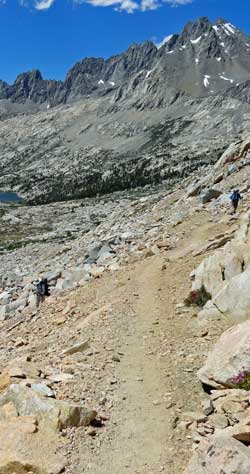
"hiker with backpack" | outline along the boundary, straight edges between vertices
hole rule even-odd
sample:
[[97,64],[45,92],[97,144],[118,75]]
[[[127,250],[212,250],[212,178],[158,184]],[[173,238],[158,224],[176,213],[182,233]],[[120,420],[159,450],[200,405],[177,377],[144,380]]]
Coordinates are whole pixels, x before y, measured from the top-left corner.
[[232,203],[233,209],[233,213],[235,214],[237,210],[240,199],[242,199],[242,195],[241,197],[240,192],[237,188],[236,190],[234,190],[230,197]]
[[47,278],[42,278],[36,286],[37,303],[37,307],[39,307],[40,303],[44,301],[46,296],[50,296],[50,295]]

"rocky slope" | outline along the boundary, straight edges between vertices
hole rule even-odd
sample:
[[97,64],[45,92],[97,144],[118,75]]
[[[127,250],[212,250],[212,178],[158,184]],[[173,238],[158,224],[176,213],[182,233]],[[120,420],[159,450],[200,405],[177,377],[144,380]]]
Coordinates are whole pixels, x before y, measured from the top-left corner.
[[[119,267],[119,261],[126,261],[126,251],[137,252],[138,247],[130,244],[135,240],[139,242],[144,235],[142,251],[146,250],[148,246],[147,240],[149,235],[158,235],[166,225],[174,224],[193,213],[193,206],[199,212],[203,205],[209,206],[216,211],[224,212],[224,206],[230,204],[228,195],[237,181],[244,192],[248,190],[249,168],[249,135],[233,144],[226,150],[215,166],[194,172],[190,177],[175,185],[175,190],[167,191],[165,186],[145,189],[140,195],[138,189],[133,192],[116,193],[103,197],[51,204],[44,206],[28,206],[16,203],[1,205],[1,237],[0,246],[2,266],[0,277],[3,287],[15,286],[1,298],[3,306],[1,312],[2,318],[15,311],[20,307],[26,306],[30,298],[31,282],[46,272],[52,281],[60,279],[56,290],[71,288],[80,281],[87,281],[107,268]],[[192,291],[198,294],[203,292],[213,298],[221,291],[225,279],[241,273],[243,266],[246,271],[248,259],[243,256],[247,245],[241,245],[239,250],[234,250],[235,245],[230,243],[233,233],[228,232],[206,248],[211,250],[214,245],[228,245],[217,256],[206,260],[196,272]],[[167,236],[166,247],[175,246],[176,238],[175,231]],[[157,212],[163,205],[164,213],[159,215],[159,221],[156,220]],[[216,271],[217,279],[210,280],[210,271]],[[231,256],[227,262],[228,248]],[[216,189],[210,188],[214,182]],[[217,201],[208,204],[213,198]],[[244,207],[248,204],[244,199]]]
[[2,99],[0,103],[1,114],[3,119],[0,123],[0,188],[5,191],[11,189],[18,192],[30,202],[36,204],[96,195],[163,182],[169,189],[179,180],[188,175],[194,170],[215,162],[232,140],[237,139],[247,130],[249,119],[248,90],[250,69],[248,37],[223,19],[213,25],[204,17],[188,24],[180,35],[174,35],[158,49],[150,41],[140,45],[132,45],[125,53],[107,60],[88,58],[77,64],[69,72],[64,82],[44,81],[39,71],[21,74],[12,86],[1,83]]
[[114,111],[107,114],[106,109],[109,105],[109,99],[88,99],[71,106],[56,108],[47,112],[13,118],[0,122],[0,142],[1,146],[0,163],[0,189],[15,190],[29,201],[36,204],[108,193],[120,190],[165,182],[165,186],[169,188],[175,183],[195,170],[215,162],[233,138],[237,139],[243,131],[247,129],[250,112],[247,104],[243,105],[236,99],[225,99],[222,103],[215,98],[195,99],[179,99],[166,109],[158,109],[143,111],[131,109]]
[[[232,324],[231,310],[235,311],[234,300],[241,311],[246,301],[239,292],[226,302],[231,308],[213,317],[200,314],[201,307],[214,297],[212,286],[221,293],[235,281],[235,287],[242,288],[239,278],[249,273],[249,215],[244,216],[249,207],[250,141],[248,136],[230,146],[215,166],[204,172],[194,173],[170,193],[163,189],[143,196],[115,194],[109,197],[32,207],[4,204],[1,208],[2,235],[0,312],[1,316],[0,367],[0,415],[1,433],[0,466],[4,474],[13,470],[24,473],[27,465],[36,474],[59,473],[63,468],[67,474],[115,472],[118,466],[121,473],[137,471],[141,474],[167,472],[174,474],[199,472],[205,474],[249,472],[249,391],[237,386],[234,380],[243,367],[249,367],[249,320],[219,335]],[[47,273],[51,286],[51,296],[37,308],[32,290],[32,280]],[[240,187],[244,198],[235,217],[231,213],[229,194],[233,187]],[[215,391],[205,397],[197,378],[197,371],[200,380]],[[191,274],[194,279],[192,291],[189,273],[196,268],[200,268]],[[207,266],[207,257],[214,265]],[[222,259],[224,267],[217,268]],[[231,455],[225,456],[229,448]]]
[[[37,206],[16,203],[0,205],[0,326],[0,473],[69,474],[116,472],[124,473],[215,474],[248,474],[250,466],[249,395],[250,384],[249,325],[249,250],[250,156],[248,82],[220,89],[226,80],[216,81],[216,97],[209,89],[209,74],[201,75],[204,91],[188,89],[191,68],[180,91],[160,86],[164,73],[147,88],[141,89],[138,68],[153,66],[155,48],[149,43],[143,46],[150,63],[143,62],[137,47],[132,47],[134,65],[120,57],[113,58],[114,74],[123,76],[123,85],[114,91],[101,82],[99,93],[82,84],[80,64],[69,81],[80,73],[74,87],[78,97],[86,93],[90,95],[73,104],[60,105],[45,111],[5,119],[0,125],[1,161],[1,188],[16,190]],[[181,35],[170,38],[157,54],[197,54],[196,47],[207,48],[206,69],[210,63],[209,58],[218,54],[218,40],[226,55],[231,47],[235,68],[245,81],[248,64],[241,51],[247,39],[231,25],[220,19],[215,26],[203,19],[187,26]],[[5,99],[5,110],[30,111],[30,102],[22,99],[32,86],[35,96],[45,105],[49,93],[64,93],[64,84],[43,82],[44,93],[38,94],[35,83],[43,81],[38,72],[27,81],[22,76],[14,92],[16,102]],[[51,295],[37,308],[34,280],[42,276],[49,279]],[[233,188],[240,188],[244,198],[236,215],[231,214],[229,194]],[[106,62],[95,60],[95,75],[104,74]],[[83,67],[89,74],[93,63],[86,61]],[[135,74],[136,80],[130,82],[129,74]],[[1,91],[8,90],[8,86],[1,83]],[[145,81],[152,75],[146,72]],[[128,189],[139,185],[145,188]]]

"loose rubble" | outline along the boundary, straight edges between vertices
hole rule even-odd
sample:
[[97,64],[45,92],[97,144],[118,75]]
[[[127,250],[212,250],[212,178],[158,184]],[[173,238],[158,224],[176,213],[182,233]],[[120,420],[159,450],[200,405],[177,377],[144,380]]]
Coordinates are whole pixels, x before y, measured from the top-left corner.
[[[240,468],[242,473],[249,471],[249,449],[243,443],[250,443],[250,391],[237,387],[232,381],[244,368],[249,369],[249,229],[250,225],[248,180],[250,172],[241,155],[234,162],[238,168],[229,172],[227,161],[209,170],[206,177],[197,174],[188,179],[184,188],[180,185],[168,192],[161,190],[141,196],[118,196],[89,202],[79,201],[45,206],[49,219],[54,218],[60,238],[54,240],[54,229],[43,235],[38,244],[36,231],[26,244],[11,250],[6,247],[2,250],[0,277],[1,284],[0,301],[1,334],[0,349],[0,469],[5,474],[27,471],[27,465],[34,474],[60,473],[63,468],[67,474],[78,474],[78,455],[86,458],[91,470],[91,459],[108,447],[117,430],[124,424],[122,406],[130,407],[132,395],[143,388],[149,379],[154,391],[147,409],[152,417],[156,414],[169,424],[169,444],[175,451],[181,443],[186,457],[192,444],[195,452],[185,473],[219,474],[222,469],[229,474]],[[151,319],[137,323],[136,300],[140,300],[136,285],[140,277],[140,265],[147,265],[151,272],[156,272],[153,306],[146,294],[140,312],[145,313],[149,305]],[[27,214],[33,223],[38,219],[39,208],[3,205],[4,215],[13,216],[13,231],[18,220],[25,226]],[[229,192],[239,181],[245,189],[243,202],[236,217],[231,215]],[[47,277],[52,295],[37,307],[33,283],[39,277]],[[209,394],[199,407],[181,397],[199,388],[196,371]],[[137,353],[132,352],[135,345],[141,346],[143,357],[150,361],[150,376],[142,371],[133,372]],[[184,288],[179,289],[178,271],[189,261],[193,288],[188,295],[188,277]],[[162,380],[154,380],[157,367],[164,371],[165,392],[155,393]],[[216,180],[218,193],[204,203],[202,197]],[[180,472],[180,458],[176,464],[170,450],[168,456],[173,474]],[[190,327],[189,343],[184,332],[176,345],[173,341],[177,328],[180,332]],[[129,343],[137,324],[140,338]],[[183,386],[183,394],[172,372],[177,372]],[[132,372],[134,379],[129,392],[127,380]],[[124,370],[124,359],[129,358],[129,369]],[[202,368],[204,354],[209,350],[210,354]],[[131,268],[135,269],[134,280],[130,283]],[[162,285],[166,281],[171,286],[171,295],[168,288]],[[230,448],[234,454],[230,457],[225,455]],[[69,227],[74,237],[65,235]],[[167,297],[167,304],[161,307],[161,301]],[[163,464],[159,455],[158,472]],[[241,323],[228,329],[236,321]],[[220,331],[227,329],[219,339]]]

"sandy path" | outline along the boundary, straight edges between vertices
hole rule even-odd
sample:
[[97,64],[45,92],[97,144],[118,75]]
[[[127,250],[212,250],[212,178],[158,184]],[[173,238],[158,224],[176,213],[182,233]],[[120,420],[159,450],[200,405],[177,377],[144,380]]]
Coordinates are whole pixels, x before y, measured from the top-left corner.
[[[69,293],[51,305],[44,305],[38,320],[27,321],[10,333],[2,333],[5,345],[21,335],[28,344],[15,351],[21,354],[33,354],[34,362],[50,364],[63,371],[67,370],[74,375],[74,382],[62,384],[57,387],[59,397],[77,402],[84,400],[88,406],[98,406],[101,396],[108,399],[98,411],[103,411],[107,416],[104,426],[96,429],[96,437],[87,436],[85,429],[79,429],[69,434],[67,448],[62,444],[62,453],[66,461],[66,474],[157,474],[163,472],[167,474],[182,474],[191,454],[192,439],[179,425],[183,412],[199,410],[204,395],[196,377],[197,370],[202,364],[208,351],[221,329],[214,327],[207,337],[200,337],[194,309],[176,308],[177,304],[182,303],[190,288],[189,274],[204,256],[192,257],[192,249],[205,243],[208,237],[216,235],[222,228],[221,224],[209,223],[207,214],[195,214],[189,221],[178,227],[179,237],[177,248],[166,255],[155,256],[129,265],[116,273],[106,275],[85,287]],[[62,360],[59,356],[61,349],[86,339],[90,340],[90,354],[78,354],[68,360]],[[53,322],[61,315],[61,311],[70,303],[77,308],[62,326]],[[113,360],[114,355],[119,356],[120,362]],[[94,317],[92,312],[98,310]]]
[[111,348],[117,353],[121,353],[120,363],[116,365],[115,377],[117,381],[114,407],[111,413],[111,420],[100,440],[98,447],[94,449],[89,457],[89,451],[82,447],[79,459],[80,466],[88,459],[86,471],[95,474],[154,474],[162,472],[169,474],[180,474],[191,455],[191,440],[187,438],[187,433],[176,426],[182,412],[197,411],[204,396],[196,378],[196,371],[200,366],[211,343],[210,338],[196,338],[198,331],[193,310],[176,314],[176,304],[182,302],[189,289],[189,272],[193,269],[194,257],[185,257],[166,264],[166,268],[162,269],[164,257],[154,257],[138,264],[132,269],[120,276],[121,289],[118,295],[120,311],[124,313],[124,319],[115,320],[114,337]]

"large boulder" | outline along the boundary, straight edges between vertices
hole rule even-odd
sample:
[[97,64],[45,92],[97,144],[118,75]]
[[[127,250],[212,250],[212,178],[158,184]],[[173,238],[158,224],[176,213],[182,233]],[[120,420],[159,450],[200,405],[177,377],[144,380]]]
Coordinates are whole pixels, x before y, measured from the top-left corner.
[[238,139],[238,141],[231,144],[230,145],[225,151],[220,158],[216,163],[214,167],[216,171],[220,168],[225,166],[226,164],[234,162],[238,157],[239,156],[242,145],[242,141]]
[[250,449],[242,444],[242,443],[228,436],[213,436],[212,438],[205,440],[199,445],[188,466],[184,473],[186,474],[249,474],[250,470]]
[[209,189],[205,189],[200,195],[200,199],[202,204],[205,204],[209,202],[214,199],[217,199],[222,193],[221,191],[213,188],[207,188]]
[[199,314],[199,320],[201,323],[209,319],[224,317],[230,318],[231,322],[240,322],[249,318],[250,314],[250,266],[246,271],[234,277],[224,285],[218,293],[214,296],[212,300],[207,302]]
[[36,424],[24,417],[14,417],[0,422],[0,474],[10,474],[14,473],[23,474],[30,472],[34,474],[58,474],[62,472],[65,467],[65,463],[61,455],[56,454],[56,449],[59,445],[60,440],[53,431],[46,429],[41,429]]
[[55,286],[57,281],[61,276],[62,272],[61,270],[57,270],[53,271],[50,271],[44,274],[43,277],[47,279],[49,285],[51,286]]
[[69,427],[88,426],[95,418],[97,413],[93,410],[89,410],[81,405],[60,401],[44,397],[37,392],[27,387],[15,384],[14,384],[9,387],[7,391],[0,396],[0,407],[4,406],[5,404],[12,403],[16,409],[19,416],[35,416],[42,422],[48,423],[52,427],[59,430]]
[[85,257],[85,263],[89,264],[93,264],[97,262],[101,264],[101,263],[110,258],[114,255],[114,252],[110,246],[109,243],[102,242],[98,242],[93,244],[89,247],[87,255]]
[[5,320],[10,318],[14,316],[16,311],[19,310],[19,311],[23,310],[26,306],[28,301],[28,297],[26,296],[21,296],[21,297],[14,301],[0,307],[0,320],[4,321]]
[[192,272],[191,277],[193,280],[192,291],[198,291],[204,288],[208,294],[212,296],[216,294],[224,285],[223,273],[223,261],[222,254],[218,253],[216,255],[212,255],[207,258],[203,260],[196,270]]
[[[250,213],[247,213],[243,218],[239,229],[236,233],[234,238],[231,242],[227,243],[223,249],[219,249],[215,254],[204,259],[195,271],[192,272],[191,277],[193,281],[190,296],[190,301],[192,301],[192,295],[206,294],[207,298],[203,300],[204,309],[199,313],[200,321],[223,315],[231,318],[235,321],[239,322],[249,317],[250,311]],[[196,298],[197,302],[200,299]]]
[[[7,396],[1,396],[0,417],[0,474],[25,474],[29,472],[35,474],[59,474],[66,466],[58,449],[61,444],[61,438],[59,433],[46,419],[29,414],[21,415],[22,412],[27,411],[28,402],[24,400],[28,392],[28,388],[18,389],[20,399],[18,403],[14,403],[14,396],[10,397],[10,392],[13,395],[16,386],[11,386],[6,392]],[[9,402],[5,403],[6,400],[12,398],[13,402]],[[21,392],[23,396],[21,403]],[[34,392],[31,390],[29,395]]]
[[194,294],[207,293],[207,300],[212,299],[222,290],[223,290],[228,282],[230,282],[233,277],[239,275],[243,270],[244,252],[240,252],[237,245],[234,249],[230,243],[228,243],[223,250],[218,250],[215,254],[205,258],[197,268],[191,274],[191,279],[193,280],[191,293]]
[[92,264],[96,262],[99,256],[99,252],[100,252],[102,247],[102,243],[100,242],[96,242],[94,243],[93,243],[89,246],[87,254],[85,257],[85,263],[87,263]]
[[83,265],[78,267],[72,267],[70,271],[66,271],[62,272],[62,278],[58,278],[56,285],[56,289],[59,290],[70,290],[76,287],[79,283],[83,281],[87,281],[89,277],[89,275]]
[[243,321],[249,318],[250,314],[250,267],[246,271],[235,277],[230,280],[213,299],[212,303],[222,315],[225,315],[235,322]]
[[206,363],[198,372],[198,376],[201,382],[214,388],[229,387],[233,386],[231,379],[235,376],[237,376],[242,369],[250,367],[250,321],[245,322],[234,326],[223,333],[211,352],[209,354]]
[[207,182],[207,175],[204,179],[196,180],[189,185],[191,186],[188,187],[186,196],[189,197],[193,197],[198,195],[205,186]]

